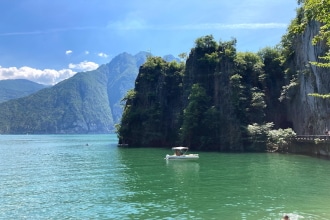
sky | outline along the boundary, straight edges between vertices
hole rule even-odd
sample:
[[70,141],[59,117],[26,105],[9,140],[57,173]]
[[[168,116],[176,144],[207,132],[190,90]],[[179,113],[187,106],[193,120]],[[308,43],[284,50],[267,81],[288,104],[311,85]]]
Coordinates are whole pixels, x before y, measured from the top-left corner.
[[110,62],[112,58],[123,52],[127,52],[133,55],[141,51],[151,52],[154,56],[162,56],[171,54],[177,57],[180,53],[188,53],[195,45],[195,40],[206,35],[212,35],[216,41],[226,41],[236,37],[237,41],[236,49],[241,52],[256,52],[263,48],[275,46],[280,43],[281,38],[286,32],[289,24],[296,14],[297,0],[174,0],[58,0],[54,1],[42,0],[11,0],[0,2],[0,80],[22,78],[43,84],[52,85],[74,75],[77,72],[92,70],[103,64]]

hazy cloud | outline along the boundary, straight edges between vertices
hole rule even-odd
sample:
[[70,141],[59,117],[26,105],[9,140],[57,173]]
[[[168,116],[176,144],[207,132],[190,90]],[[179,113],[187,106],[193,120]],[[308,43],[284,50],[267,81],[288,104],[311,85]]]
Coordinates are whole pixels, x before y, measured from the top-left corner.
[[266,23],[236,23],[232,24],[224,23],[199,23],[195,24],[177,25],[147,25],[143,22],[136,20],[130,20],[132,21],[127,21],[108,24],[107,28],[118,30],[209,30],[240,29],[262,29],[287,28],[289,24],[283,23],[278,23],[274,22]]
[[29,67],[25,66],[19,68],[15,67],[11,67],[5,68],[0,66],[0,80],[11,79],[25,79],[33,81],[41,84],[52,85],[53,85],[72,76],[76,73],[70,69],[55,70],[53,69],[46,69],[42,70]]
[[107,28],[111,29],[120,30],[143,30],[154,29],[152,26],[146,25],[145,21],[138,19],[128,19],[124,21],[118,21],[110,23],[107,26]]
[[103,29],[103,27],[91,26],[80,26],[82,27],[76,26],[78,27],[61,28],[57,28],[41,30],[24,31],[12,32],[6,32],[0,33],[0,36],[9,36],[28,35],[32,35],[49,34],[61,32],[65,32],[75,30],[75,31],[94,30]]
[[85,61],[81,62],[77,64],[70,63],[69,66],[70,69],[74,69],[78,71],[89,71],[97,69],[99,66],[98,64],[93,62],[88,61]]
[[72,50],[68,50],[64,53],[67,55],[71,54],[73,51]]
[[266,29],[283,28],[287,28],[288,24],[280,23],[248,23],[232,24],[212,23],[203,23],[205,24],[187,25],[176,27],[178,29],[197,30],[209,29],[213,30],[234,29]]

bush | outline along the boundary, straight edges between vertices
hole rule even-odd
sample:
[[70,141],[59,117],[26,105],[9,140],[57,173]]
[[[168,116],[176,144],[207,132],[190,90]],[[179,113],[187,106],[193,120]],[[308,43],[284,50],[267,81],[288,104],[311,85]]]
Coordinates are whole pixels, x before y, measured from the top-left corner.
[[268,151],[287,151],[288,147],[291,142],[291,141],[296,135],[296,133],[290,128],[285,129],[271,130],[270,129],[268,136],[267,147]]

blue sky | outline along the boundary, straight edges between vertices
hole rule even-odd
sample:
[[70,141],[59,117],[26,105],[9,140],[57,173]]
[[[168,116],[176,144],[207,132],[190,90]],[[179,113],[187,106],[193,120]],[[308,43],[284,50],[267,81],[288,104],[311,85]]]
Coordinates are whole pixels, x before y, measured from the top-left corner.
[[295,10],[298,6],[296,0],[183,0],[58,0],[54,1],[40,0],[11,0],[0,2],[1,17],[0,22],[0,79],[23,78],[45,84],[54,84],[73,75],[77,72],[95,69],[100,65],[107,63],[115,56],[123,52],[127,52],[134,55],[140,51],[149,51],[154,55],[161,56],[169,54],[176,56],[181,53],[188,53],[193,46],[196,38],[212,34],[217,41],[224,41],[229,40],[233,37],[237,39],[237,51],[256,51],[267,46],[274,46],[279,43],[290,22],[295,16]]

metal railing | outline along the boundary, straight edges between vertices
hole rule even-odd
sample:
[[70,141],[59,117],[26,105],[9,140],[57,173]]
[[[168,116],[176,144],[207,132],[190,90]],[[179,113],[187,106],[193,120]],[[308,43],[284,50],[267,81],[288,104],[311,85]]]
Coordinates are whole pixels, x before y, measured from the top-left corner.
[[328,135],[296,135],[294,138],[294,140],[302,142],[306,142],[313,141],[317,140],[330,141],[330,136]]

